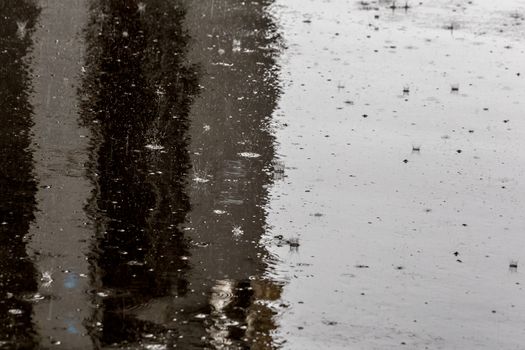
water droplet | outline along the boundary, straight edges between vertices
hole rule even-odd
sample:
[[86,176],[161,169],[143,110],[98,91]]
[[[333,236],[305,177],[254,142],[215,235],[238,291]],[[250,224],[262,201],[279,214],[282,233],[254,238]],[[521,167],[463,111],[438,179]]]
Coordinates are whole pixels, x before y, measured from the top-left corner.
[[145,146],[147,149],[154,150],[163,150],[164,148],[163,146],[156,144],[149,144]]
[[252,152],[242,152],[238,154],[242,157],[249,158],[256,158],[260,157],[260,154]]

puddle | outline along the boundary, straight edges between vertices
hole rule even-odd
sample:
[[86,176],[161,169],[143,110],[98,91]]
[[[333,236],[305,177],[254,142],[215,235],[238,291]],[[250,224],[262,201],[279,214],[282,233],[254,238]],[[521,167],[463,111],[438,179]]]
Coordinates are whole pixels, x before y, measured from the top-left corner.
[[522,347],[522,302],[523,221],[519,210],[525,190],[518,179],[525,172],[522,109],[525,3],[515,0],[496,4],[487,0],[414,2],[334,0],[191,1],[43,0],[2,1],[0,27],[0,154],[0,238],[0,348],[123,349],[308,349],[313,348],[510,349]]

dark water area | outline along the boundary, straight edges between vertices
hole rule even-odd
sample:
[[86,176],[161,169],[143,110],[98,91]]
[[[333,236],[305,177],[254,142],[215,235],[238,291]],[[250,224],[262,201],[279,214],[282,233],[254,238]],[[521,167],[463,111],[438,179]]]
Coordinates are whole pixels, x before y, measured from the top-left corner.
[[148,303],[168,298],[183,297],[188,293],[188,261],[181,259],[188,255],[187,243],[179,226],[184,223],[190,205],[184,188],[189,165],[187,146],[188,113],[190,103],[197,90],[197,73],[183,62],[188,40],[182,28],[183,10],[168,6],[165,1],[148,2],[148,11],[143,13],[126,1],[102,1],[91,6],[87,34],[87,60],[84,84],[86,89],[81,90],[83,118],[93,131],[91,176],[96,188],[89,209],[96,229],[91,262],[91,280],[96,289],[93,321],[101,325],[92,329],[91,335],[104,346],[115,344],[135,344],[153,338],[169,346],[176,344],[179,335],[168,304],[162,315],[157,315],[151,310],[140,310]]
[[[31,87],[27,62],[25,58],[32,44],[30,39],[21,35],[33,29],[40,10],[30,1],[8,1],[1,7],[2,13],[5,17],[0,23],[0,121],[2,125],[0,132],[0,196],[0,285],[1,294],[0,313],[0,346],[10,347],[13,342],[21,348],[30,348],[38,345],[34,339],[35,332],[31,318],[31,304],[25,297],[30,293],[36,291],[37,285],[34,267],[26,251],[26,238],[30,223],[34,218],[36,185],[32,171],[32,156],[29,150],[33,111],[28,99]],[[21,16],[27,18],[27,22],[16,21]]]
[[142,2],[118,0],[73,1],[2,1],[0,29],[1,57],[0,149],[1,153],[0,212],[2,252],[0,259],[0,349],[62,348],[67,349],[202,349],[275,349],[272,334],[275,314],[269,303],[279,298],[282,286],[267,277],[268,253],[260,242],[265,231],[265,209],[268,187],[273,181],[274,140],[270,128],[271,116],[279,95],[275,59],[279,37],[266,9],[268,2],[205,1],[199,2],[149,0]]

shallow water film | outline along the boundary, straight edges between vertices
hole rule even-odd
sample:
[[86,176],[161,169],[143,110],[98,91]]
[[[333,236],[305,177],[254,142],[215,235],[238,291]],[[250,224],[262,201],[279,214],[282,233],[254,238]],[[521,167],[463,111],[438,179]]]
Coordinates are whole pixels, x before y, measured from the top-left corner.
[[525,215],[525,0],[435,0],[411,1],[369,0],[0,0],[0,349],[259,349],[523,349],[525,345]]

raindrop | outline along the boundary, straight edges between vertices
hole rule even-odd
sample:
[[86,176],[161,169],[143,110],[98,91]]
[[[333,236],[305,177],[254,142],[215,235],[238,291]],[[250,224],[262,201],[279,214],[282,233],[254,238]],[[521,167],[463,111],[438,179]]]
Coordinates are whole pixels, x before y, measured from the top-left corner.
[[17,35],[19,38],[20,39],[24,39],[26,35],[27,31],[26,26],[27,28],[27,21],[18,21],[16,22],[17,26]]
[[246,158],[256,158],[260,157],[260,154],[252,152],[243,152],[239,153],[240,156]]
[[46,288],[50,287],[53,282],[51,272],[47,271],[44,271],[40,280],[41,280],[42,284],[42,287]]
[[237,53],[241,51],[241,41],[237,39],[233,39],[232,46],[232,52],[233,52]]
[[243,235],[244,233],[244,232],[240,226],[234,226],[232,229],[232,233],[235,237],[239,237]]
[[151,150],[163,150],[164,148],[163,146],[156,144],[149,144],[144,147]]
[[300,246],[299,239],[300,238],[295,237],[288,239],[287,243],[292,249],[296,249]]
[[193,178],[194,182],[201,183],[205,183],[209,182],[209,179],[202,178],[197,176],[196,176]]
[[13,315],[20,315],[24,312],[20,309],[9,309],[8,312]]
[[167,348],[167,346],[163,344],[147,344],[149,345],[145,345],[145,348],[149,350],[166,350]]

